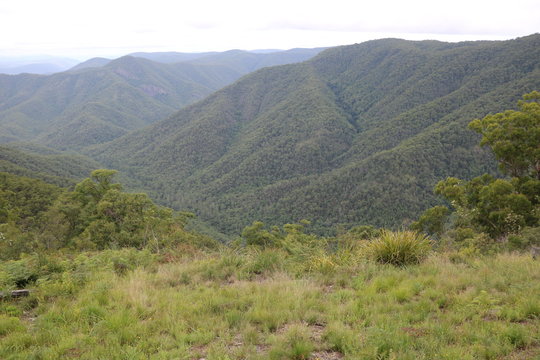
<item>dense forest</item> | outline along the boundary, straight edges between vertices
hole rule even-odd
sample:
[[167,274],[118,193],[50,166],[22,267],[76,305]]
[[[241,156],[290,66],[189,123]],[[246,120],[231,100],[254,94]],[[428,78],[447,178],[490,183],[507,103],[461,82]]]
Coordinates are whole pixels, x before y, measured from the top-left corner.
[[84,156],[73,153],[66,153],[53,150],[36,145],[19,143],[19,144],[7,146],[0,146],[0,171],[10,173],[16,175],[39,179],[49,183],[64,187],[74,186],[78,180],[85,178],[92,170],[100,167],[98,163]]
[[334,234],[338,225],[347,228],[361,223],[384,227],[408,226],[425,209],[445,202],[433,195],[432,188],[440,179],[449,176],[471,179],[484,173],[496,176],[496,162],[491,153],[478,145],[478,135],[465,127],[471,120],[514,107],[522,95],[540,87],[540,35],[533,35],[511,41],[448,43],[429,41],[416,42],[393,39],[379,40],[329,49],[307,62],[262,69],[149,127],[84,151],[107,167],[120,170],[132,186],[145,190],[161,204],[194,212],[204,221],[230,235],[237,234],[256,218],[273,226],[306,218],[319,234]]

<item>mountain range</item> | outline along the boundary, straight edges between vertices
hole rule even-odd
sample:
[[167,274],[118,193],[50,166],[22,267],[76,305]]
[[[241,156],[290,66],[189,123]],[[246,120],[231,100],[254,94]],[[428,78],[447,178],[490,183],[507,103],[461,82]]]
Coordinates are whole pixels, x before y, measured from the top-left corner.
[[23,73],[44,74],[50,74],[67,70],[77,64],[79,62],[74,59],[62,57],[41,55],[42,56],[2,56],[0,59],[0,74],[7,74],[14,75]]
[[0,142],[30,141],[58,149],[79,149],[83,147],[112,140],[131,131],[165,118],[184,106],[199,100],[257,68],[292,61],[302,61],[314,55],[322,49],[299,49],[268,54],[255,54],[244,52],[213,54],[199,63],[195,60],[167,64],[156,62],[140,57],[126,56],[114,60],[102,59],[92,59],[68,71],[47,76],[26,74],[12,76],[0,74]]
[[478,136],[466,127],[472,119],[513,107],[522,94],[540,88],[540,34],[508,41],[447,43],[435,41],[414,42],[394,39],[377,40],[354,45],[332,48],[305,62],[261,69],[220,90],[164,120],[89,150],[88,154],[107,166],[121,170],[165,205],[194,211],[204,220],[226,233],[236,233],[255,218],[275,225],[307,218],[318,232],[327,232],[338,225],[349,226],[362,223],[380,226],[399,226],[415,218],[423,209],[438,202],[432,193],[433,184],[447,176],[467,178],[495,170],[495,163],[488,152],[478,147]]

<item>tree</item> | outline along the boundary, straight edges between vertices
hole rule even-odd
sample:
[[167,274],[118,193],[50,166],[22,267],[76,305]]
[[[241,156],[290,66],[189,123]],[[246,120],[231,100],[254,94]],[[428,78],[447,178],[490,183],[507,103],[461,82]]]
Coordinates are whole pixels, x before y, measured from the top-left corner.
[[107,191],[114,189],[119,191],[122,189],[121,184],[111,182],[117,172],[116,170],[102,169],[98,169],[91,172],[90,178],[84,180],[76,185],[74,195],[82,202],[86,204],[92,201],[95,203],[99,202],[100,200]]
[[271,232],[265,229],[264,228],[265,224],[260,221],[254,221],[253,224],[244,228],[241,235],[244,240],[246,245],[253,245],[257,246],[266,247],[274,246],[278,238],[275,230]]
[[[466,181],[451,177],[439,182],[435,187],[434,192],[448,200],[455,210],[453,217],[455,229],[467,228],[488,234],[493,238],[504,238],[509,234],[517,234],[525,228],[538,226],[540,218],[540,93],[533,92],[524,96],[524,100],[518,102],[519,111],[509,110],[501,113],[489,115],[481,119],[475,119],[469,124],[470,128],[482,134],[481,145],[489,145],[499,162],[501,170],[512,177],[511,179],[497,179],[488,174]],[[441,232],[446,213],[444,207],[436,207],[426,211],[412,227],[417,230]]]
[[187,215],[174,216],[173,210],[155,205],[145,193],[124,193],[121,185],[113,182],[116,170],[100,169],[92,172],[90,177],[77,184],[73,192],[64,194],[58,198],[54,205],[45,215],[48,224],[41,230],[41,238],[47,248],[61,248],[70,245],[81,248],[137,247],[141,248],[149,245],[157,249],[167,236],[173,233],[175,229],[182,228],[185,223]]
[[410,225],[411,230],[424,232],[430,235],[440,236],[443,232],[445,223],[450,211],[446,206],[436,206],[429,209],[424,212],[418,221],[414,222]]
[[518,102],[519,111],[511,110],[487,116],[482,119],[475,119],[468,125],[471,129],[483,135],[480,145],[489,145],[500,163],[500,167],[503,172],[515,177],[532,176],[540,181],[540,92],[534,91],[523,96],[524,100]]

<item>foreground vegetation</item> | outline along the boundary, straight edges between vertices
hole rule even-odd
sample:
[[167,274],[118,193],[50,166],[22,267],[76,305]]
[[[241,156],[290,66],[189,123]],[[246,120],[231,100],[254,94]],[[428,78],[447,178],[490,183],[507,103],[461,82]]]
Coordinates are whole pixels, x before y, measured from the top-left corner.
[[22,300],[0,302],[0,357],[4,359],[47,359],[70,358],[93,359],[451,359],[532,359],[540,357],[540,264],[527,255],[508,254],[491,257],[472,257],[456,254],[432,255],[420,265],[398,267],[371,262],[362,256],[362,248],[299,260],[299,254],[292,254],[280,249],[249,249],[211,252],[185,247],[157,256],[146,251],[122,250],[86,253],[67,258],[35,256],[1,264],[0,278],[4,285],[32,278],[32,295]]

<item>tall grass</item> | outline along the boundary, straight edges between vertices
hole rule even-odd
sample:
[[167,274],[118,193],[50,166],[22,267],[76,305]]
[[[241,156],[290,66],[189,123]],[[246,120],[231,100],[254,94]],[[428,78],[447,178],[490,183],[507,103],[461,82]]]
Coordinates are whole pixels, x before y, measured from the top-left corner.
[[[38,281],[28,284],[33,291],[28,299],[0,301],[0,359],[202,359],[372,359],[537,359],[540,355],[540,264],[528,255],[507,254],[474,258],[467,263],[453,263],[447,254],[435,254],[417,265],[406,267],[382,264],[357,257],[357,262],[334,259],[331,272],[326,266],[305,268],[303,273],[292,263],[296,257],[279,250],[266,249],[260,252],[237,253],[233,252],[211,253],[165,262],[152,261],[147,255],[121,251],[92,254],[64,260],[62,268],[33,264],[27,260],[25,264],[34,266]],[[9,275],[22,273],[14,262],[0,269]],[[127,272],[115,271],[114,264],[119,258],[127,264]]]
[[380,263],[401,266],[417,264],[427,257],[432,248],[430,240],[426,235],[407,230],[394,232],[387,230],[383,230],[378,238],[368,243],[367,248],[368,255],[374,260]]

